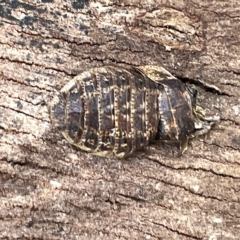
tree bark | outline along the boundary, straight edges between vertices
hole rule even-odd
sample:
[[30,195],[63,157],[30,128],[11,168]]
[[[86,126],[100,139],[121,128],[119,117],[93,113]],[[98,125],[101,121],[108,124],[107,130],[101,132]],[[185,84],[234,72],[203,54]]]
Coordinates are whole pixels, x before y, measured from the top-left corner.
[[[140,1],[136,0],[114,1],[53,1],[49,0],[35,1],[6,0],[0,2],[0,166],[1,173],[0,184],[0,239],[7,239],[223,239],[240,239],[240,63],[239,59],[240,53],[240,3],[234,0],[212,1],[203,0],[199,1]],[[162,66],[180,79],[191,81],[198,78],[219,87],[222,91],[220,95],[199,85],[201,104],[209,109],[209,114],[220,114],[221,122],[203,140],[194,140],[186,153],[180,158],[176,158],[167,146],[153,146],[147,154],[125,160],[111,159],[96,157],[73,148],[65,141],[60,134],[52,130],[47,107],[49,101],[63,85],[83,70],[109,64],[116,64],[120,66],[153,64]]]

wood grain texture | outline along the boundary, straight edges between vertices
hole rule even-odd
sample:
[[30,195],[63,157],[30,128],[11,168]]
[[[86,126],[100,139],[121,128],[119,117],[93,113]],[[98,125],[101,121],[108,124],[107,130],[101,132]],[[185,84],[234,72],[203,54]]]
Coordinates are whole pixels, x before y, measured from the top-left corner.
[[[130,0],[120,1],[69,1],[51,0],[34,1],[6,0],[0,2],[0,178],[0,239],[179,239],[239,239],[240,233],[240,83],[239,39],[240,3],[234,0],[218,1],[149,1]],[[161,65],[176,76],[184,80],[192,81],[197,78],[218,86],[224,93],[218,94],[199,87],[201,104],[221,116],[221,123],[204,139],[194,141],[182,158],[176,158],[168,146],[151,147],[148,154],[122,161],[114,159],[98,158],[71,148],[58,133],[51,130],[47,104],[61,87],[83,70],[89,67],[103,66],[108,64],[129,65],[136,66],[150,64]]]

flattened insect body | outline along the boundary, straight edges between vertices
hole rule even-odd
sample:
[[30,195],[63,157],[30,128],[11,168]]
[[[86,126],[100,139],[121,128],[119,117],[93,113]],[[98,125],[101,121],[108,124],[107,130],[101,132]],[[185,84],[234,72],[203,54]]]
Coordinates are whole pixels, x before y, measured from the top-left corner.
[[66,85],[62,88],[60,92],[53,100],[50,104],[50,114],[53,124],[60,129],[63,135],[69,143],[83,150],[100,156],[124,158],[138,151],[144,151],[149,144],[155,140],[179,143],[181,153],[185,150],[189,139],[199,134],[203,134],[209,130],[211,126],[218,118],[206,118],[203,110],[197,107],[196,102],[196,92],[191,88],[187,87],[163,68],[154,66],[145,66],[137,68],[120,68],[113,66],[107,66],[105,67],[96,68],[83,72],[74,78]]

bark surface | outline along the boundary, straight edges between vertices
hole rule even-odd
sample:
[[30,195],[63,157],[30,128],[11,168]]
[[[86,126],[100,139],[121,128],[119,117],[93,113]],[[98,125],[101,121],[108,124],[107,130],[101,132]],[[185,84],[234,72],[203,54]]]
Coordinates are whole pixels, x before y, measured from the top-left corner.
[[[202,0],[142,1],[136,0],[114,1],[71,1],[49,0],[35,1],[5,0],[0,2],[0,180],[0,239],[7,239],[222,239],[240,239],[240,46],[240,2],[235,0],[215,1]],[[62,86],[86,68],[108,64],[135,65],[155,64],[163,66],[180,79],[191,81],[198,78],[219,87],[223,92],[219,94],[199,86],[201,104],[209,109],[209,113],[219,114],[222,120],[205,139],[194,141],[182,158],[176,158],[166,146],[152,146],[147,154],[125,160],[99,158],[83,152],[78,151],[67,144],[59,133],[52,131],[48,113],[47,104]]]

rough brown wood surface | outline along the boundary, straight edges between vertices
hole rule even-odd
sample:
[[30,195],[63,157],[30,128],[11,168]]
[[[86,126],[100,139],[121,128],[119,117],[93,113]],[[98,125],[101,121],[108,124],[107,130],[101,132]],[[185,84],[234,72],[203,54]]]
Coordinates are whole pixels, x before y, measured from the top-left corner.
[[[212,239],[240,239],[240,50],[240,2],[236,0],[213,1],[203,0],[142,1],[136,0],[114,1],[72,1],[49,0],[35,1],[5,0],[0,2],[0,174],[0,239]],[[221,122],[203,141],[195,140],[192,147],[180,158],[175,157],[163,146],[151,148],[148,154],[122,161],[121,160],[100,158],[78,151],[67,144],[59,134],[52,132],[47,109],[47,103],[59,88],[77,74],[88,67],[110,64],[141,65],[150,63],[161,65],[180,78],[190,80],[199,78],[209,83],[216,84],[224,93],[218,94],[200,88],[202,105],[209,107],[210,111],[221,115]]]

